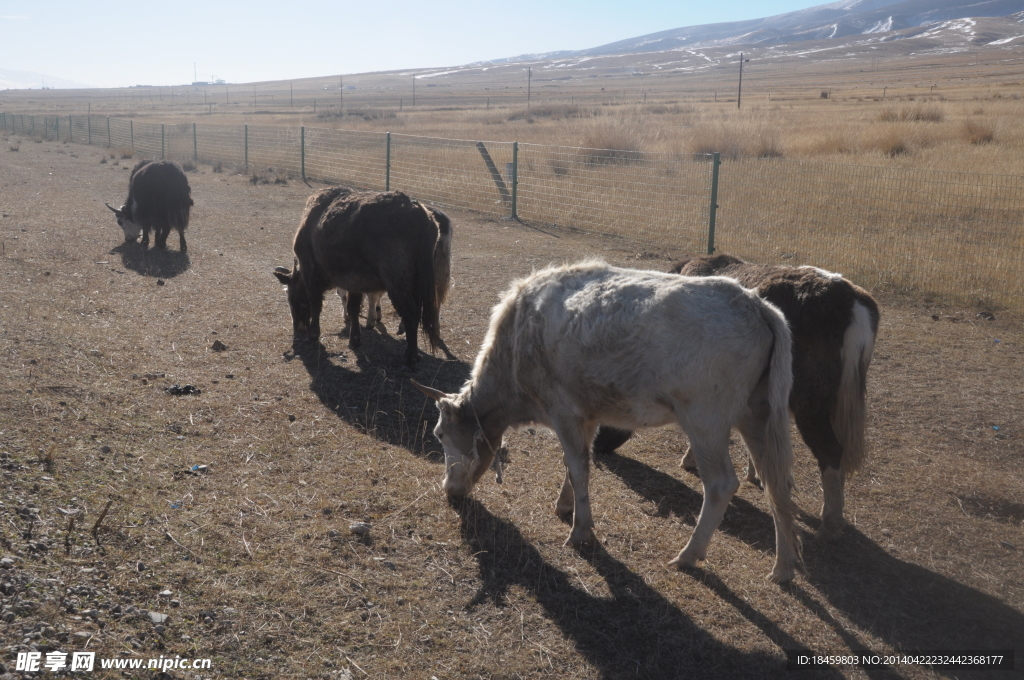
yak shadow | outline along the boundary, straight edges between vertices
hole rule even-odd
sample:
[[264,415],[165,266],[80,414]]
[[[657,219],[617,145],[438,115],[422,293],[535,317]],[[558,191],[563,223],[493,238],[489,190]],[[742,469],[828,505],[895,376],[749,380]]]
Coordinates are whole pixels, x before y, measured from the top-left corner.
[[164,279],[170,279],[186,271],[190,266],[190,259],[187,251],[181,251],[166,249],[148,248],[136,242],[125,242],[112,249],[109,254],[119,254],[124,268],[146,276]]
[[[803,543],[807,582],[814,586],[843,618],[896,650],[1008,650],[1024,648],[1024,614],[994,597],[918,565],[899,559],[855,528],[847,526],[839,540],[825,543],[806,538]],[[633,459],[615,453],[601,457],[606,466],[637,494],[655,504],[659,516],[676,514],[696,520],[703,496],[673,477]],[[734,497],[719,528],[759,550],[771,550],[774,542],[774,524],[770,514],[744,500]],[[800,585],[799,580],[785,589],[853,649],[864,649],[868,647],[859,636],[830,614],[828,608]],[[737,598],[711,588],[756,625],[762,616]],[[963,677],[976,674],[964,669],[934,669],[935,673],[949,677]],[[864,669],[872,678],[879,669]],[[883,669],[885,677],[892,676],[893,669]],[[825,654],[843,650],[814,650]]]
[[[546,562],[536,548],[528,542],[514,525],[494,516],[479,501],[469,498],[450,501],[461,518],[460,533],[475,555],[482,584],[466,608],[471,609],[487,601],[500,608],[507,604],[509,590],[516,586],[525,590],[544,608],[547,618],[554,623],[602,678],[720,678],[780,676],[785,673],[785,661],[768,652],[744,652],[715,638],[677,607],[599,545],[579,552],[605,580],[611,593],[610,597],[594,596],[569,575]],[[781,648],[800,649],[800,645],[765,616],[757,622],[762,631]],[[842,675],[835,669],[822,668],[800,674],[804,677],[838,678]],[[524,635],[524,644],[530,645],[529,635]]]
[[[703,494],[668,474],[655,469],[635,459],[612,452],[601,455],[600,463],[618,477],[634,492],[655,504],[655,515],[661,517],[678,516],[688,524],[695,525],[703,503]],[[759,551],[774,551],[775,542],[774,521],[770,515],[744,499],[734,496],[718,529],[735,537]],[[685,542],[686,537],[681,537],[681,543]],[[694,475],[695,481],[700,479]]]
[[[436,417],[436,409],[410,384],[409,377],[447,392],[457,391],[469,376],[470,365],[458,359],[450,360],[421,351],[419,363],[414,371],[407,371],[403,366],[406,338],[391,336],[380,324],[376,330],[362,329],[362,347],[353,350],[345,346],[342,351],[329,352],[320,341],[295,340],[291,352],[284,352],[285,361],[300,360],[311,378],[310,388],[325,407],[363,432],[378,439],[407,449],[417,455],[440,459],[441,449],[431,433]],[[348,332],[343,330],[341,334],[347,344]]]

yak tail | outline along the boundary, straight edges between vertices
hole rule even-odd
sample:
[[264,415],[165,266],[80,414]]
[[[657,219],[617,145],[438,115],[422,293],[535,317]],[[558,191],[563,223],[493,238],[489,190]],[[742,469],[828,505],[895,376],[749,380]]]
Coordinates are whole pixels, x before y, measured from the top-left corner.
[[440,307],[447,296],[450,280],[452,230],[449,218],[442,212],[433,208],[427,208],[427,214],[432,217],[437,227],[437,236],[432,249],[421,249],[417,286],[421,293],[422,306],[421,319],[423,330],[429,340],[432,352],[442,344],[440,336]]
[[446,301],[450,285],[451,263],[451,252],[452,232],[450,220],[446,214],[434,208],[429,209],[437,224],[439,232],[433,253],[433,266],[435,285],[435,295],[438,307]]
[[854,300],[851,321],[845,332],[841,353],[842,371],[839,388],[831,419],[833,429],[842,448],[841,467],[843,473],[848,476],[861,468],[866,457],[865,435],[866,421],[865,395],[866,391],[866,375],[872,358],[878,321],[878,310],[872,298]]
[[794,483],[792,473],[793,459],[789,419],[789,399],[793,381],[792,372],[792,334],[781,311],[766,301],[762,308],[762,317],[771,329],[774,339],[768,372],[768,404],[769,410],[762,459],[758,470],[778,529],[777,541],[780,554],[785,550],[799,566],[801,560],[799,543],[796,537],[793,520],[798,509],[792,498]]

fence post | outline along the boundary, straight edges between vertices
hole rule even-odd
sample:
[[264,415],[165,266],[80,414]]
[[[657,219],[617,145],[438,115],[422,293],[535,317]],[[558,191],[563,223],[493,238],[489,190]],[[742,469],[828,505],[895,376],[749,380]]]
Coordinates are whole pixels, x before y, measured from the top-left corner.
[[134,156],[135,149],[134,138],[133,121],[134,120],[130,119],[130,132],[131,148]]
[[161,122],[161,160],[165,159],[165,125]]
[[196,124],[197,123],[193,122],[193,158],[194,162],[198,163],[197,143],[197,139]]
[[300,125],[300,147],[301,169],[301,176],[304,181],[306,180],[305,163],[305,127]]
[[73,116],[69,115],[69,140],[72,144],[73,142],[73,124],[72,117]]
[[91,145],[91,114],[87,116],[87,145]]
[[385,191],[390,191],[390,180],[391,158],[391,132],[386,132],[386,156],[385,179]]
[[712,154],[713,158],[713,163],[711,193],[709,215],[709,224],[707,248],[707,254],[710,255],[714,254],[715,248],[715,236],[716,216],[718,205],[717,198],[718,190],[720,159],[720,153],[716,152]]
[[518,219],[517,210],[517,197],[518,175],[518,142],[513,141],[513,150],[511,192],[511,219]]
[[248,158],[249,156],[248,149],[248,125],[244,123],[244,172],[249,172],[249,162]]
[[109,149],[111,146],[111,142],[110,121],[109,116],[106,116],[106,120],[108,140],[107,148]]

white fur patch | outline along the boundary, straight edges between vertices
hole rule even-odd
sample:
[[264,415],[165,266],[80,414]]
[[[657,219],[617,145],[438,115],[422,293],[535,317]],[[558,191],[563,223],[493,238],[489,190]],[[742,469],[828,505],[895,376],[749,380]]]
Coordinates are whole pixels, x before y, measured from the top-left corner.
[[832,280],[839,280],[843,278],[842,274],[832,272],[816,267],[812,267],[818,274],[827,279]]

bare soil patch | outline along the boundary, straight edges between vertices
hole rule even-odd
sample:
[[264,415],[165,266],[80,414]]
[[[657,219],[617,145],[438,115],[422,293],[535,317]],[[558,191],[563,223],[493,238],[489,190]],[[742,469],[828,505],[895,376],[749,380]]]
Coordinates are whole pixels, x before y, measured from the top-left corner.
[[[128,164],[100,163],[100,151],[44,142],[0,153],[0,459],[3,493],[0,502],[0,661],[12,672],[17,651],[95,651],[100,658],[212,658],[210,671],[169,671],[177,678],[534,678],[786,677],[784,650],[845,651],[1024,649],[1024,444],[1024,327],[1019,316],[907,297],[877,292],[884,316],[869,381],[870,455],[866,471],[848,484],[847,515],[852,524],[836,544],[818,544],[811,538],[821,500],[813,458],[799,442],[796,471],[807,574],[782,589],[765,580],[773,558],[772,524],[760,489],[744,484],[731,505],[702,570],[680,572],[665,566],[685,542],[701,508],[700,480],[677,466],[685,442],[674,429],[645,431],[593,474],[593,504],[601,546],[581,553],[562,546],[569,529],[553,516],[563,470],[556,438],[541,429],[515,432],[503,486],[486,477],[470,500],[450,504],[440,491],[441,448],[430,434],[437,413],[400,373],[405,340],[394,335],[398,320],[385,302],[384,331],[365,331],[361,350],[348,349],[338,301],[326,301],[321,348],[298,352],[292,347],[288,303],[271,270],[291,262],[291,239],[310,188],[298,180],[262,185],[203,166],[189,174],[195,205],[186,254],[126,244],[103,201],[118,205],[127,192]],[[683,252],[639,252],[627,244],[453,210],[454,289],[442,316],[442,336],[459,360],[424,356],[415,378],[452,392],[464,381],[487,327],[489,310],[512,279],[549,263],[599,255],[616,264],[663,270]],[[967,677],[978,673],[898,665],[879,669],[828,667],[798,673],[810,677]],[[351,533],[354,521],[370,524],[369,534]],[[121,671],[97,671],[93,677],[123,677]]]

